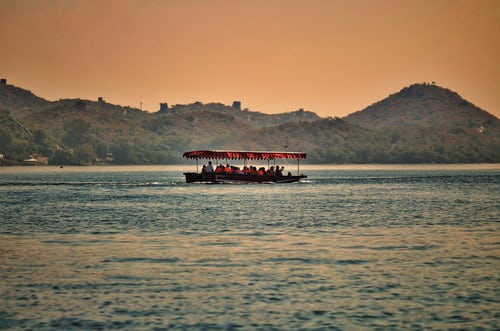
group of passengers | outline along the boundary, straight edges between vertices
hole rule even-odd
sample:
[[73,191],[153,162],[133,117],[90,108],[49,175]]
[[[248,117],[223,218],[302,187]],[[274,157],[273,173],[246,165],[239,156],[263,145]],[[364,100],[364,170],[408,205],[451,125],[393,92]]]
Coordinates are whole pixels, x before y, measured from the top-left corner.
[[207,165],[203,165],[202,169],[202,173],[216,173],[235,174],[258,175],[265,176],[263,175],[274,176],[272,175],[279,176],[283,176],[284,167],[276,166],[272,166],[267,170],[263,167],[258,168],[254,166],[248,166],[250,167],[244,166],[242,170],[236,166],[230,166],[228,163],[225,167],[223,164],[220,164],[214,169],[210,160]]

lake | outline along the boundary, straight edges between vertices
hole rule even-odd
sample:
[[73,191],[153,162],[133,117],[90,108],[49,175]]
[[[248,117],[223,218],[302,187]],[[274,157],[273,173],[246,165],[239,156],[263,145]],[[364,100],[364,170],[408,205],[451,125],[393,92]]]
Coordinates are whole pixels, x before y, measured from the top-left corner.
[[225,330],[494,330],[500,326],[500,164],[474,165],[426,165],[300,166],[309,177],[298,184],[186,184],[182,172],[194,170],[193,166],[10,167],[0,168],[0,329],[66,330],[70,329]]

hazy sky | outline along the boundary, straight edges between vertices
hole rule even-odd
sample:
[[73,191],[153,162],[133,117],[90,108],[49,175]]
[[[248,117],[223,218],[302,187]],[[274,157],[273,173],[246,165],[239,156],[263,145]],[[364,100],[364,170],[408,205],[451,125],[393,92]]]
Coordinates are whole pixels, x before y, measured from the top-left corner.
[[197,101],[230,104],[235,100],[241,101],[244,108],[267,113],[278,113],[304,109],[316,112],[321,116],[343,116],[362,109],[413,83],[427,81],[454,90],[467,100],[500,118],[500,0],[199,0],[0,0],[0,77],[7,78],[8,83],[28,89],[49,100],[78,97],[95,100],[100,96],[112,103],[137,107],[152,111],[159,110],[159,102],[166,102],[170,105],[190,103]]

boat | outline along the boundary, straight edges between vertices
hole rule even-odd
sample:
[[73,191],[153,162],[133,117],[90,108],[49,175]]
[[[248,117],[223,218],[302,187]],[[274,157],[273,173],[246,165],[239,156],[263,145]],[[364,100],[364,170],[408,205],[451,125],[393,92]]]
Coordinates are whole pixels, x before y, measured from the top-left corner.
[[[196,160],[196,172],[185,172],[186,183],[292,183],[308,177],[300,172],[299,164],[301,160],[306,158],[306,153],[298,152],[277,152],[255,151],[212,150],[197,150],[183,153],[184,158]],[[227,166],[229,160],[244,160],[243,170],[235,167],[229,170],[225,167],[224,171],[220,171],[216,168],[212,171],[206,171],[205,166],[199,171],[199,159],[214,160],[216,165],[223,160]],[[279,172],[270,174],[269,169],[278,167],[275,162],[280,159],[297,159],[297,174],[293,175],[290,171],[285,174]],[[259,172],[248,170],[252,167],[246,165],[249,160],[268,160],[268,170]],[[270,167],[271,160],[274,165]]]

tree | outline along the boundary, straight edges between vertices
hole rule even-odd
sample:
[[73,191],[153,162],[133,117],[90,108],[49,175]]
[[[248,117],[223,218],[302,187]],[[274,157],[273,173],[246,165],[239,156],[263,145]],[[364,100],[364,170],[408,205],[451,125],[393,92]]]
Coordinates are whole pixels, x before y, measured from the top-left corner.
[[70,147],[75,147],[82,144],[89,142],[90,138],[90,131],[92,127],[91,123],[86,121],[82,119],[74,119],[64,125],[64,129],[65,133],[62,139],[62,143]]
[[72,164],[72,154],[68,151],[60,150],[56,150],[58,151],[55,151],[54,155],[49,161],[51,164],[66,165]]
[[113,154],[113,162],[117,164],[136,164],[145,163],[144,161],[139,159],[135,150],[132,145],[125,141],[120,141],[120,142],[111,146],[111,151]]
[[75,149],[74,157],[76,162],[74,163],[82,164],[86,164],[95,163],[96,153],[94,148],[91,144],[85,143]]
[[0,128],[0,152],[4,152],[8,150],[10,143],[11,145],[12,138],[9,132],[2,128]]
[[46,139],[46,135],[44,131],[40,130],[35,130],[33,133],[33,140],[35,144],[40,144],[38,145],[44,144]]

